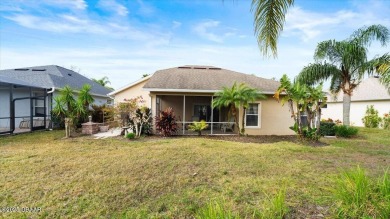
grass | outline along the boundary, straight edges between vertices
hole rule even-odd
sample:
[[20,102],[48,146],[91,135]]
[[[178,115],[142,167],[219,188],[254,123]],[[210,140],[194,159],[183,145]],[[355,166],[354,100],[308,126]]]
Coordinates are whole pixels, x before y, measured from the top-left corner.
[[390,167],[390,131],[370,129],[359,129],[359,137],[350,139],[322,139],[330,146],[320,147],[311,147],[289,142],[263,143],[265,144],[232,142],[209,138],[144,138],[140,140],[112,139],[96,140],[86,137],[71,139],[62,139],[63,131],[41,132],[0,138],[0,207],[41,207],[41,212],[0,213],[0,217],[13,218],[89,218],[93,217],[114,218],[192,218],[211,208],[235,217],[249,218],[268,214],[266,209],[285,214],[287,218],[295,218],[299,217],[312,218],[321,213],[326,217],[335,217],[332,210],[335,206],[333,190],[337,187],[336,180],[342,171],[359,166],[365,169],[367,178],[377,179],[377,190],[387,194],[390,187],[388,178],[383,177],[383,171]]

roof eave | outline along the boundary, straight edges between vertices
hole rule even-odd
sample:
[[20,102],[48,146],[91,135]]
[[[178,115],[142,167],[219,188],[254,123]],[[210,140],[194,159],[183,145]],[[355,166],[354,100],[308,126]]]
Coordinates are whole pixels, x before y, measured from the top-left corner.
[[[153,88],[143,88],[143,90],[151,92],[170,92],[187,93],[215,93],[220,91],[222,90],[211,90],[193,89],[171,89]],[[274,94],[274,92],[266,91],[264,91],[260,93],[267,94]]]

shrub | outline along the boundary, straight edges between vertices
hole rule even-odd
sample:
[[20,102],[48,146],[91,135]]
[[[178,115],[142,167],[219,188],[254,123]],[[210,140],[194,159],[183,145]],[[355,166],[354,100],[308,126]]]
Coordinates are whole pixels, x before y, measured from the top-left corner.
[[321,136],[317,134],[317,129],[315,128],[306,127],[302,129],[302,135],[304,138],[305,139],[311,141],[318,141],[320,137]]
[[365,115],[362,120],[365,126],[365,127],[370,128],[378,128],[380,123],[381,123],[381,119],[378,114],[378,111],[374,109],[374,106],[372,105],[368,106],[367,106]]
[[358,168],[343,172],[336,178],[336,187],[333,192],[333,197],[335,201],[335,210],[337,218],[387,218],[390,214],[390,184],[389,175],[386,171],[383,176],[377,180],[370,179],[366,174],[364,170],[359,167]]
[[203,120],[202,120],[199,122],[194,121],[193,124],[190,124],[189,127],[190,130],[198,132],[199,137],[201,135],[201,131],[207,128],[208,126],[208,124]]
[[134,139],[135,138],[135,134],[131,132],[127,134],[126,137],[128,139]]
[[327,122],[321,121],[320,124],[320,135],[323,136],[335,136],[336,132],[335,134],[336,129],[335,126],[336,124],[334,122],[330,122],[326,121]]
[[340,125],[339,126],[335,126],[335,132],[336,136],[341,137],[349,138],[357,135],[358,131],[358,129],[354,127],[350,126]]
[[99,106],[94,104],[92,105],[91,106],[92,110],[90,112],[92,117],[92,121],[94,122],[101,123],[105,123],[112,122],[114,119],[115,111],[114,113],[114,108],[105,104]]
[[156,127],[159,132],[164,136],[171,136],[177,133],[178,127],[174,113],[173,109],[169,107],[165,110],[161,112],[160,111],[160,115],[155,117]]
[[381,126],[385,129],[386,129],[390,130],[390,115],[386,113],[385,115],[384,113],[384,116],[382,120]]

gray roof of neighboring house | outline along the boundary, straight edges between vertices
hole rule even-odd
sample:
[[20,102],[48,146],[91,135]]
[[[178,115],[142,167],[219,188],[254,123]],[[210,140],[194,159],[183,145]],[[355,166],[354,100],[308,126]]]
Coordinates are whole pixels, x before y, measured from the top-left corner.
[[145,83],[144,88],[152,91],[155,90],[201,90],[214,91],[221,90],[222,87],[231,87],[235,82],[239,83],[243,82],[252,87],[259,89],[263,92],[268,93],[274,93],[277,89],[279,85],[278,81],[263,78],[251,75],[211,66],[199,66],[187,65],[185,66],[177,67],[156,71],[146,84]]
[[[355,89],[352,94],[351,101],[360,101],[381,100],[389,100],[390,102],[390,95],[388,91],[385,86],[381,83],[379,78],[371,77],[362,81]],[[336,96],[336,100],[333,95],[329,94],[328,97],[328,102],[342,102],[343,100],[343,93],[341,92]]]
[[1,75],[0,76],[0,84],[5,84],[3,83],[8,84],[17,85],[29,87],[40,88],[45,88],[43,87],[37,86],[32,84],[28,82],[23,81],[13,78]]
[[91,89],[91,94],[101,95],[106,96],[111,91],[106,88],[86,77],[80,74],[68,69],[59,66],[53,65],[48,65],[46,66],[42,66],[30,67],[14,69],[0,70],[0,76],[3,76],[25,82],[34,86],[48,88],[62,88],[67,85],[68,85],[74,89],[79,90],[85,84],[90,84],[92,88]]

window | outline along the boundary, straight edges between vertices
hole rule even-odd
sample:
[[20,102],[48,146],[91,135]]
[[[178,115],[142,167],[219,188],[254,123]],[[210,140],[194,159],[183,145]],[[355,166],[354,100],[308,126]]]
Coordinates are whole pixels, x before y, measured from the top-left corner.
[[259,104],[257,103],[253,103],[255,104],[249,104],[249,106],[246,110],[246,123],[245,121],[246,127],[259,127]]
[[[34,111],[35,116],[44,116],[45,114],[44,101],[46,101],[42,98],[43,99],[34,99]],[[34,95],[36,97],[43,97],[44,95],[44,93],[42,92],[35,92]]]

